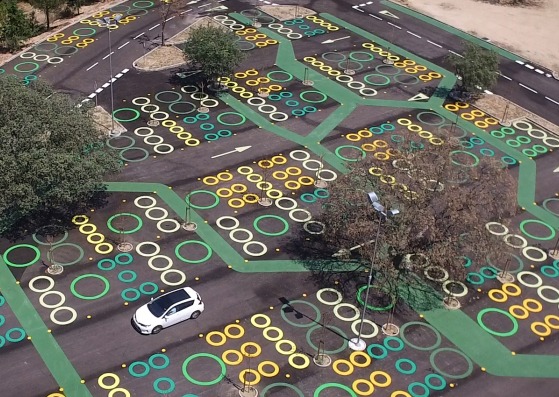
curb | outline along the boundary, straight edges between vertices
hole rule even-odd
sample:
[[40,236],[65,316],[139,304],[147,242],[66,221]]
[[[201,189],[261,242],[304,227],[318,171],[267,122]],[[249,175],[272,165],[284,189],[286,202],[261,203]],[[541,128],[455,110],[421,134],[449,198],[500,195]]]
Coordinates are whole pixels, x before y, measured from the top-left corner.
[[[171,65],[161,67],[157,68],[146,68],[140,67],[138,66],[138,62],[145,57],[146,57],[159,48],[162,48],[159,46],[137,59],[132,63],[132,66],[137,70],[141,72],[152,72],[166,70],[178,67],[187,64],[187,61]],[[174,47],[178,49],[179,48],[173,45],[165,45]]]

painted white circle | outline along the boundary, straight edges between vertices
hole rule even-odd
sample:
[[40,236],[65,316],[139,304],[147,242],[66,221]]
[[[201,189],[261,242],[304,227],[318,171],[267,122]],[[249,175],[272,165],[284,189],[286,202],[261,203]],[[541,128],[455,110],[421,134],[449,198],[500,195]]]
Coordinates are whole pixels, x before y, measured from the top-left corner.
[[[463,283],[459,281],[452,280],[448,280],[443,283],[442,288],[445,293],[449,295],[451,295],[455,297],[462,297],[468,294],[468,287]],[[451,292],[448,288],[449,283],[450,284],[456,284],[460,285],[463,289],[463,291],[459,293],[451,293]]]
[[27,52],[20,54],[20,56],[23,59],[29,59],[33,58],[38,55],[37,54],[33,52]]
[[[504,243],[511,247],[520,249],[525,248],[528,244],[527,240],[523,237],[519,235],[515,234],[508,234],[504,236]],[[509,240],[514,238],[520,240],[520,244],[515,244]]]
[[[156,255],[150,257],[147,263],[150,268],[156,271],[163,271],[167,270],[173,266],[173,260],[169,256],[163,255]],[[154,264],[155,260],[160,258],[164,259],[168,262],[167,263],[164,267],[159,267]]]
[[[249,241],[243,245],[243,251],[248,255],[257,257],[258,256],[262,256],[267,253],[268,249],[266,245],[260,242],[256,241]],[[248,247],[252,245],[257,245],[262,248],[260,252],[252,252],[248,250]]]
[[[542,278],[537,274],[533,272],[527,271],[522,271],[518,273],[517,273],[516,277],[518,281],[519,282],[523,285],[530,288],[536,288],[540,287],[543,283]],[[525,281],[524,278],[527,276],[531,276],[535,278],[536,278],[537,282],[532,284]]]
[[[175,232],[179,230],[181,226],[179,222],[177,220],[173,219],[161,219],[157,224],[157,229],[165,233],[171,233]],[[170,223],[174,225],[174,227],[170,228],[163,228],[162,225],[166,223]]]
[[[317,171],[323,167],[323,163],[318,160],[310,159],[308,160],[303,161],[302,166],[308,170],[313,171]],[[316,166],[314,167],[309,165],[311,164],[316,164]]]
[[229,26],[229,28],[233,30],[240,30],[245,29],[245,26],[241,24],[235,23]]
[[[303,228],[307,233],[315,235],[323,234],[325,229],[325,224],[321,222],[310,220],[312,221],[305,222],[303,226]],[[319,225],[323,228],[319,231],[312,231],[309,226],[313,224]]]
[[199,92],[195,92],[190,95],[191,99],[197,100],[200,101],[204,100],[209,98],[209,95],[205,93]]
[[[500,223],[496,222],[489,222],[485,224],[486,231],[487,229],[491,234],[499,236],[503,236],[509,233],[509,228]],[[499,227],[503,229],[500,231],[496,231],[495,232],[494,227]]]
[[[276,198],[275,204],[277,208],[287,211],[290,211],[297,208],[298,204],[297,204],[296,200],[293,199],[289,197],[281,197],[277,199]],[[286,201],[292,204],[291,206],[283,206],[279,204],[282,202]]]
[[[142,112],[149,113],[159,112],[160,108],[158,105],[154,104],[144,104],[146,105],[142,105],[140,109]],[[149,109],[149,108],[153,108],[154,109]]]
[[[172,286],[177,286],[182,284],[186,281],[186,277],[185,273],[178,269],[169,269],[162,272],[160,277],[162,282],[167,285]],[[172,273],[178,274],[181,276],[180,277],[179,281],[173,282],[171,282],[167,280],[167,276]]]
[[[289,216],[293,221],[298,222],[306,222],[311,220],[312,219],[312,215],[308,210],[299,208],[297,208],[290,210],[289,215]],[[300,212],[306,215],[306,217],[302,219],[295,216],[295,213],[299,213]]]
[[[522,253],[526,259],[536,262],[542,262],[546,260],[548,256],[546,252],[539,248],[531,246],[528,246],[523,248]],[[534,251],[538,253],[540,256],[539,258],[528,255],[528,251],[529,253],[530,251]]]
[[252,97],[247,100],[247,102],[248,104],[254,106],[259,106],[264,105],[266,104],[266,100],[262,98],[258,97]]
[[[430,280],[438,282],[443,282],[449,279],[449,274],[447,270],[440,266],[436,266],[432,265],[433,266],[429,266],[424,269],[424,274],[427,279]],[[441,277],[437,278],[434,277],[429,274],[430,269],[431,270],[436,270],[434,269],[442,271],[443,275]]]
[[195,86],[191,85],[187,85],[180,88],[183,93],[191,94],[198,91],[198,88]]
[[[164,138],[162,136],[156,135],[151,135],[151,134],[145,137],[144,138],[144,143],[146,143],[148,145],[152,145],[152,146],[160,144],[163,142],[164,142]],[[155,141],[155,142],[152,141],[156,140]]]
[[[161,111],[157,111],[157,112],[150,113],[150,118],[154,120],[161,121],[165,120],[169,118],[169,114],[166,112]],[[157,118],[156,116],[157,114]]]
[[214,99],[208,98],[209,99],[204,99],[200,102],[200,106],[211,108],[216,107],[220,104],[219,103],[218,101]]
[[[136,97],[138,98],[134,98],[132,101],[133,104],[136,105],[142,106],[150,103],[150,99],[147,97]],[[141,103],[140,101],[141,99]]]
[[[56,291],[47,291],[42,294],[39,298],[39,303],[44,307],[49,309],[53,309],[63,305],[64,304],[66,299],[64,294],[62,292]],[[45,302],[45,298],[50,295],[56,295],[58,296],[60,300],[55,304],[46,304]]]
[[258,111],[260,111],[262,113],[268,114],[275,113],[277,112],[277,108],[274,106],[269,104],[266,104],[258,106]]
[[[150,208],[155,206],[157,202],[156,199],[150,196],[139,196],[134,200],[134,204],[139,208],[145,209]],[[151,203],[147,205],[142,205],[140,204],[140,200],[151,200]]]
[[50,64],[59,64],[63,62],[63,58],[59,57],[51,57],[47,62]]
[[[145,211],[145,215],[148,219],[157,221],[165,219],[168,215],[168,211],[165,209],[161,207],[151,207]],[[159,211],[163,214],[159,216],[155,216],[151,215],[152,210],[153,211]]]
[[[136,135],[142,137],[146,137],[151,135],[155,132],[154,131],[152,128],[148,127],[140,127],[136,129],[135,128],[134,132]],[[144,131],[147,131],[147,133],[144,133]]]
[[283,28],[283,27],[279,29],[278,28],[278,33],[286,35],[289,34],[293,33],[292,29],[287,28]]
[[[233,241],[239,243],[245,243],[251,241],[253,238],[253,234],[250,230],[242,228],[238,228],[231,230],[229,233],[229,238]],[[248,236],[245,238],[241,238],[235,237],[235,234],[240,233],[244,233]]]
[[275,112],[270,114],[269,113],[269,118],[274,121],[279,122],[287,120],[289,117],[286,113],[282,112]]
[[[54,279],[50,277],[41,275],[33,278],[29,281],[28,286],[30,290],[37,293],[41,293],[49,291],[54,287],[55,283]],[[50,283],[49,284],[46,288],[36,288],[34,285],[37,280],[46,280]]]
[[[136,245],[136,252],[140,255],[145,257],[149,257],[157,255],[160,251],[160,247],[157,243],[146,241],[147,242],[142,242]],[[154,252],[150,254],[143,253],[140,248],[146,246],[146,245],[150,245],[154,247],[155,247],[155,252]]]
[[[338,291],[332,288],[325,288],[318,290],[316,293],[316,297],[318,301],[324,304],[332,306],[339,304],[342,300],[342,294]],[[336,294],[337,298],[333,301],[328,301],[322,298],[322,294],[326,292],[330,292]]]
[[276,30],[280,29],[284,27],[284,25],[279,23],[271,23],[266,26],[271,29]]
[[302,34],[298,33],[290,33],[286,35],[288,36],[287,37],[292,40],[302,39],[301,38],[303,37]]
[[[344,321],[348,322],[353,321],[359,318],[360,314],[360,310],[354,305],[347,303],[339,303],[334,307],[333,312],[336,317],[341,320]],[[339,310],[343,307],[345,307],[349,308],[354,311],[354,315],[350,317],[345,317],[339,314]]]
[[[240,223],[237,218],[230,216],[222,216],[216,220],[216,224],[220,229],[227,230],[232,230],[237,228],[240,224]],[[227,226],[222,225],[222,222],[226,220],[231,220],[235,223],[233,224],[235,225],[226,227]]]
[[[559,148],[559,138],[551,137],[546,137],[548,138],[544,138],[543,141],[544,144],[553,148]],[[554,142],[553,144],[549,142]]]
[[[158,153],[159,154],[168,154],[174,151],[174,147],[172,145],[164,143],[160,143],[162,144],[158,144],[153,147],[154,152]],[[168,149],[166,150],[162,150],[161,147],[164,147]]]
[[359,90],[359,93],[363,96],[375,96],[377,95],[377,91],[375,89],[369,88],[363,88]]
[[358,90],[365,88],[365,84],[361,82],[355,81],[347,83],[347,85],[348,87],[353,89]]
[[225,15],[215,15],[213,18],[214,20],[219,21],[228,20],[229,18]]
[[[70,324],[75,321],[77,317],[77,313],[76,310],[71,307],[67,306],[60,306],[56,308],[50,313],[50,318],[52,322],[58,325],[66,325]],[[55,318],[56,314],[62,310],[65,310],[70,312],[72,315],[70,319],[66,321],[60,321]]]
[[[306,151],[302,150],[294,150],[289,153],[290,158],[297,161],[304,161],[309,159],[310,158],[310,154]],[[302,154],[302,157],[299,157],[299,154]]]
[[[537,292],[538,296],[543,300],[550,303],[559,303],[559,289],[556,288],[551,286],[542,286],[538,287]],[[556,293],[558,298],[552,299],[544,296],[542,291],[546,291],[544,290],[550,290]]]
[[335,77],[336,80],[343,83],[348,83],[353,81],[353,77],[346,75],[340,75]]
[[50,57],[48,55],[44,54],[39,54],[35,56],[34,55],[33,59],[38,62],[48,61],[48,60]]
[[[363,319],[363,322],[372,326],[373,330],[370,334],[367,334],[361,333],[360,337],[364,338],[372,338],[378,335],[379,331],[379,327],[373,322],[372,321],[367,319]],[[359,335],[359,331],[358,331],[357,327],[361,322],[361,320],[356,320],[352,323],[351,328],[352,330],[355,335]]]
[[[323,169],[318,172],[317,173],[317,178],[321,179],[321,180],[329,182],[337,179],[337,175],[334,171],[327,169]],[[323,176],[323,173],[329,174],[331,176],[327,178]]]

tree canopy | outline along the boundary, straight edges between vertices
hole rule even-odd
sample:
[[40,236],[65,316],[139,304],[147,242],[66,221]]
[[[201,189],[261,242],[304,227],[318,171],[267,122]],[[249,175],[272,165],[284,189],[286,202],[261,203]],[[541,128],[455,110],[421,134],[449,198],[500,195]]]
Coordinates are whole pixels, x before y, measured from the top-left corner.
[[200,69],[203,76],[207,83],[216,82],[219,77],[229,75],[238,67],[245,57],[244,53],[240,50],[236,44],[237,38],[232,32],[220,27],[210,25],[193,28],[189,37],[184,46],[185,57],[192,67]]
[[46,30],[50,29],[50,13],[58,11],[63,5],[67,3],[67,0],[25,0],[34,7],[40,9],[44,12],[46,20]]
[[105,147],[99,132],[83,107],[77,107],[68,96],[54,92],[50,86],[40,83],[24,86],[16,78],[0,76],[0,153],[0,170],[0,190],[0,236],[15,239],[46,225],[58,225],[65,228],[70,223],[71,216],[90,208],[102,199],[104,186],[102,182],[105,175],[117,171],[120,165],[115,152]]
[[447,58],[448,63],[453,67],[457,75],[461,76],[461,90],[470,93],[475,94],[486,89],[491,89],[497,83],[499,68],[499,59],[497,54],[493,51],[487,50],[475,44],[468,42],[464,42],[465,49],[462,57],[455,54],[450,54]]
[[6,0],[0,3],[0,45],[11,51],[18,50],[21,46],[21,42],[37,33],[37,27],[33,19],[28,17],[18,6],[16,0]]
[[[353,251],[353,259],[346,258],[343,269],[356,271],[349,276],[360,275],[373,264],[376,284],[383,294],[393,299],[405,298],[410,304],[425,308],[440,300],[441,284],[432,281],[464,281],[466,275],[465,256],[474,263],[484,265],[489,257],[502,266],[507,249],[502,241],[486,231],[485,224],[491,221],[506,222],[516,211],[515,179],[498,161],[487,158],[472,167],[472,158],[460,150],[458,144],[451,141],[444,144],[401,156],[392,163],[367,158],[352,164],[349,173],[340,177],[329,186],[330,196],[324,205],[320,220],[325,226],[321,242],[326,251],[349,254],[349,248],[361,246]],[[400,210],[399,214],[381,223],[366,195],[372,190],[379,196],[379,201],[387,210],[392,208]],[[320,272],[329,271],[341,265],[332,259],[320,262]],[[382,226],[376,256],[374,250],[374,242],[379,226]],[[434,293],[439,297],[434,300],[426,298]],[[459,287],[447,284],[447,289],[452,290]]]

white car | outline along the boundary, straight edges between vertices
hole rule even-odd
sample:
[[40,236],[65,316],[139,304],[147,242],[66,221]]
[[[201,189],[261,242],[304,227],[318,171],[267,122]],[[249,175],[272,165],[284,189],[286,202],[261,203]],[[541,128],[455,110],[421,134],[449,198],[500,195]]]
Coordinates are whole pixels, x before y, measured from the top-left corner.
[[148,303],[142,306],[137,310],[132,319],[132,324],[135,329],[142,334],[157,334],[163,329],[183,321],[190,319],[196,319],[204,310],[204,304],[201,299],[199,294],[190,287],[186,287],[172,291],[153,299]]

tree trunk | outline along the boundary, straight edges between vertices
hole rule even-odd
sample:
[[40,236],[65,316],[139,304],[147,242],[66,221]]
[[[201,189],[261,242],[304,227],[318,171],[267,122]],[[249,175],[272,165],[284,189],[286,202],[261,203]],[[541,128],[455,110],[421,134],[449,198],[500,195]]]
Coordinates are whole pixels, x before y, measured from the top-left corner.
[[50,28],[50,18],[49,11],[50,11],[48,6],[45,6],[44,13],[45,11],[46,23],[46,29],[49,30]]

